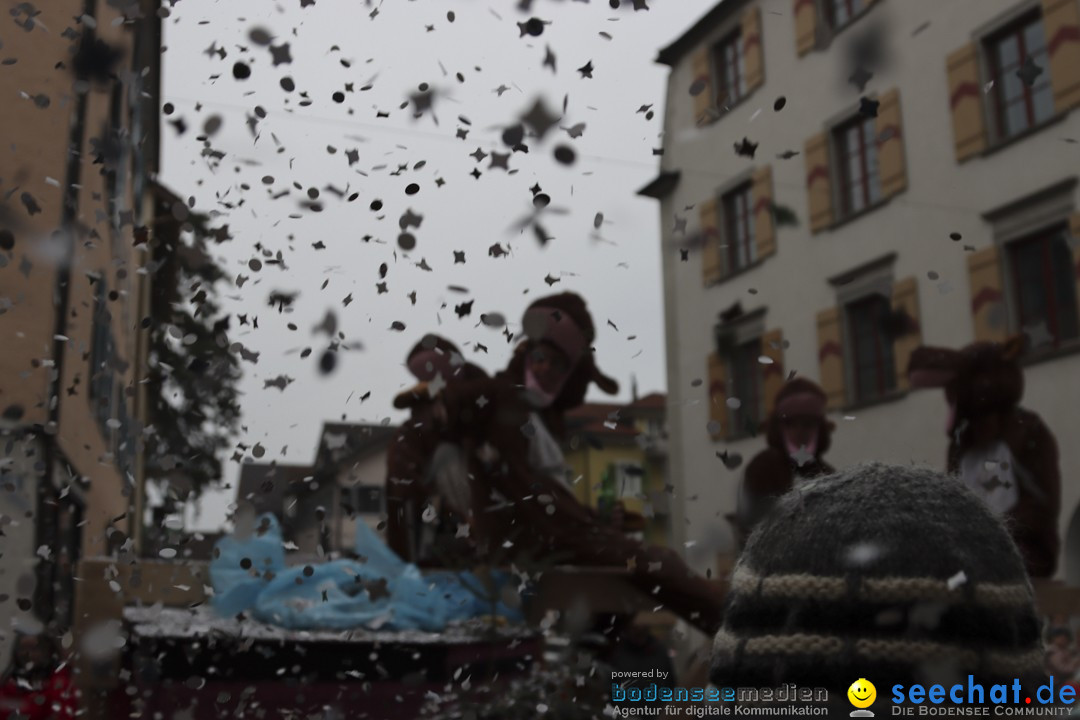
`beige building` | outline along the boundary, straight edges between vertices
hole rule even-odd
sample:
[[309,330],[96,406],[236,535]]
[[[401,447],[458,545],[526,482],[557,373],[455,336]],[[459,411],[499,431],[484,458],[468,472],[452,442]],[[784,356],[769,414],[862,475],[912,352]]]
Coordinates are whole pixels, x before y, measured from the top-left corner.
[[[839,467],[870,459],[944,467],[946,406],[940,391],[909,392],[904,373],[910,352],[919,343],[959,347],[975,340],[1027,334],[1025,406],[1041,415],[1058,439],[1063,487],[1059,525],[1064,547],[1059,573],[1080,584],[1080,445],[1072,441],[1080,411],[1080,288],[1080,0],[876,0],[724,0],[660,54],[658,61],[669,66],[662,173],[641,193],[660,199],[669,383],[670,468],[688,523],[674,522],[676,541],[705,540],[714,552],[731,552],[731,536],[720,517],[733,510],[742,468],[727,469],[717,454],[750,458],[764,446],[754,431],[786,376],[794,371],[823,385],[837,428],[828,460]],[[708,566],[716,555],[690,555],[697,565]]]
[[45,621],[69,628],[74,618],[74,563],[81,557],[103,555],[124,545],[131,534],[133,489],[141,480],[137,419],[143,415],[139,383],[146,353],[145,334],[138,332],[148,306],[149,278],[142,270],[146,246],[137,242],[136,228],[153,225],[154,206],[151,179],[157,165],[159,138],[157,96],[160,60],[160,19],[156,0],[100,3],[60,0],[43,3],[4,2],[4,67],[0,79],[0,129],[5,139],[5,159],[0,171],[0,401],[0,523],[5,536],[0,569],[1,615],[7,618],[0,629],[0,668],[8,665],[12,625]]
[[282,465],[274,463],[247,463],[242,466],[237,493],[237,502],[250,504],[257,514],[273,513],[280,523],[284,540],[290,544],[289,564],[322,560],[352,552],[355,546],[357,522],[364,522],[381,537],[385,536],[385,493],[387,448],[398,428],[390,425],[325,423],[321,432],[313,465]]

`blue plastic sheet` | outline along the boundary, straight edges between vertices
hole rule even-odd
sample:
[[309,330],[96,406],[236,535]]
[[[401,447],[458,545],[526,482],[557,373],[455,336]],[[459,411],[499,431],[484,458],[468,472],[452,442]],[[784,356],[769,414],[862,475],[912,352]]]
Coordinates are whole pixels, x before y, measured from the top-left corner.
[[[364,522],[357,522],[355,548],[362,561],[344,560],[286,568],[280,526],[271,514],[257,519],[266,531],[242,541],[230,536],[219,541],[209,570],[215,593],[212,604],[221,615],[232,616],[244,611],[263,622],[297,630],[342,630],[367,626],[380,629],[440,631],[452,622],[492,612],[489,590],[475,574],[444,571],[422,574],[415,565],[402,561]],[[494,611],[512,621],[521,621],[521,613],[499,602]],[[497,589],[513,580],[506,573],[496,572],[490,577]]]

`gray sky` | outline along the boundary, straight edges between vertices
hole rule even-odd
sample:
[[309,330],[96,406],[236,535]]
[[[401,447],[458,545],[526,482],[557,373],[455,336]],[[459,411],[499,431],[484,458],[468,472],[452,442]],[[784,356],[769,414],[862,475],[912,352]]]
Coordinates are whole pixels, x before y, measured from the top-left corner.
[[[504,365],[511,349],[500,331],[480,325],[480,313],[502,313],[516,333],[522,311],[535,296],[570,289],[585,295],[598,328],[597,355],[600,366],[623,384],[620,399],[629,399],[631,374],[636,375],[641,393],[666,389],[657,203],[633,194],[657,173],[667,68],[653,63],[657,51],[710,8],[711,0],[652,1],[650,11],[612,10],[606,1],[536,1],[527,15],[510,2],[386,2],[369,6],[357,0],[233,0],[214,2],[178,2],[165,22],[164,101],[176,107],[164,126],[163,180],[171,189],[228,223],[234,239],[214,248],[231,278],[248,277],[242,287],[221,285],[227,311],[258,317],[259,330],[233,322],[231,339],[260,354],[257,364],[243,363],[243,444],[266,448],[261,462],[311,463],[323,421],[401,421],[390,400],[410,379],[403,365],[406,351],[426,332],[439,332],[460,344],[467,358],[493,372]],[[541,97],[560,120],[542,140],[527,137],[528,153],[512,153],[508,170],[492,167],[492,151],[507,153],[501,133]],[[340,354],[335,372],[322,376],[317,365],[328,338],[312,331],[330,309],[336,314],[339,330],[364,349]],[[519,231],[517,223],[533,211],[531,187],[538,184],[552,201],[541,221],[551,240],[542,249],[531,230]],[[192,524],[202,530],[221,525],[234,492],[209,492]],[[436,91],[433,110],[418,120],[400,106],[424,82]],[[398,249],[399,220],[407,210],[422,217],[414,251]],[[272,290],[299,292],[292,313],[280,314],[267,303]],[[213,115],[222,121],[209,143],[224,159],[205,158],[198,136]],[[521,37],[517,25],[534,16],[546,21],[541,37]],[[258,244],[286,263],[250,269]],[[577,160],[569,167],[553,159],[557,145],[572,146]],[[276,52],[251,40],[255,27],[270,32]],[[322,213],[304,207],[309,187],[319,189]],[[232,76],[236,61],[248,63],[252,76],[241,82]],[[283,391],[263,383],[282,375],[295,379]],[[350,203],[326,190],[328,185],[360,195]],[[472,315],[459,319],[454,306],[473,300]],[[509,257],[488,257],[494,242],[510,249]],[[377,290],[381,263],[387,263],[386,293]],[[234,484],[239,465],[228,462],[224,481]],[[180,116],[188,127],[182,136],[169,123]],[[542,64],[549,45],[557,73]],[[259,115],[256,140],[245,119]],[[282,90],[281,78],[293,78],[295,91]],[[584,123],[584,131],[574,139],[566,129]],[[655,113],[650,121],[638,108],[649,103]],[[466,264],[455,263],[454,251],[465,251]],[[213,46],[226,50],[225,59],[206,51]],[[576,70],[592,63],[592,79]]]

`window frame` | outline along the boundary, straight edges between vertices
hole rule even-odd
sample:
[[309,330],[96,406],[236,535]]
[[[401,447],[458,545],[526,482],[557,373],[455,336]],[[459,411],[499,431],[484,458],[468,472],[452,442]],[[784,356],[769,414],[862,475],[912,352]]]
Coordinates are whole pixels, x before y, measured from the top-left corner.
[[863,307],[884,303],[885,313],[891,312],[891,296],[878,292],[873,292],[855,298],[843,304],[843,320],[850,347],[846,352],[846,360],[850,360],[850,376],[852,380],[848,397],[850,403],[860,405],[876,402],[889,397],[896,392],[895,357],[891,341],[881,330],[879,326],[870,325],[874,330],[876,388],[873,395],[866,396],[862,395],[861,385],[860,342],[860,335],[855,332],[855,312]]
[[[830,125],[828,133],[831,159],[833,188],[831,199],[834,213],[834,226],[871,211],[888,201],[881,189],[880,165],[877,143],[876,118],[864,116],[857,111],[845,115],[844,119]],[[852,208],[850,190],[853,184],[850,177],[850,153],[846,152],[848,132],[858,127],[859,154],[861,174],[859,181],[862,188],[862,206],[857,209]],[[869,124],[872,131],[872,150],[866,141],[866,129]],[[874,179],[876,174],[877,198],[871,198]],[[870,172],[870,152],[873,153],[874,173]]]
[[[1019,300],[1013,274],[1011,244],[1042,233],[1049,233],[1056,227],[1064,226],[1068,229],[1069,217],[1078,210],[1074,197],[1080,181],[1075,175],[1011,200],[982,214],[982,219],[990,225],[994,244],[998,247],[999,269],[1007,332],[1013,334],[1024,332],[1017,309]],[[1026,348],[1020,359],[1022,363],[1038,362],[1080,350],[1080,339],[1065,340],[1056,347],[1044,345],[1033,349]],[[1080,281],[1076,282],[1076,292],[1080,294]]]
[[[741,397],[739,393],[731,393],[732,389],[738,386],[732,360],[734,349],[753,343],[757,343],[760,358],[763,348],[762,343],[765,332],[765,322],[766,308],[758,308],[727,321],[721,320],[714,328],[715,349],[723,362],[727,389],[724,400],[728,421],[724,440],[733,441],[753,436],[744,423],[740,423],[742,408],[735,410],[727,406],[726,402],[729,397]],[[757,424],[753,426],[755,434],[766,416],[764,405],[764,367],[755,357],[754,366],[757,371]]]
[[116,352],[116,345],[112,330],[112,316],[107,306],[108,294],[105,277],[101,277],[95,282],[94,304],[91,314],[91,342],[88,362],[90,369],[87,385],[87,396],[93,418],[98,425],[108,446],[113,447],[111,431],[107,424],[113,414],[116,401],[114,361]]
[[1063,339],[1059,333],[1059,312],[1067,312],[1066,305],[1059,303],[1057,289],[1053,270],[1052,243],[1060,237],[1068,237],[1068,224],[1055,223],[1037,229],[1022,237],[1013,239],[1003,244],[1002,262],[1004,274],[1003,280],[1012,294],[1006,294],[1011,326],[1024,335],[1032,325],[1024,323],[1023,303],[1017,256],[1022,248],[1038,243],[1042,245],[1040,261],[1041,286],[1046,304],[1046,316],[1037,324],[1044,324],[1053,341],[1049,346],[1025,347],[1025,355],[1056,352],[1080,341],[1080,313],[1077,309],[1077,295],[1080,291],[1077,282],[1073,279],[1072,304],[1076,334]]
[[[752,266],[757,260],[755,232],[755,219],[753,215],[753,180],[747,180],[736,185],[720,195],[720,221],[723,227],[724,254],[725,262],[723,268],[722,278],[730,277]],[[733,207],[736,203],[742,206],[741,230],[746,234],[744,238],[737,237],[737,215]],[[740,241],[744,245],[746,262],[742,264],[738,263]]]
[[[728,398],[734,397],[740,400],[740,407],[736,409],[726,405],[728,419],[729,439],[741,438],[751,435],[749,428],[758,428],[765,419],[764,406],[764,369],[759,360],[762,354],[762,333],[754,337],[734,343],[725,357],[728,391]],[[741,351],[748,351],[751,356],[749,364],[751,368],[753,409],[752,414],[747,411],[748,402],[744,402],[744,393],[739,389],[743,386],[741,374],[737,370],[736,355]]]
[[[989,102],[985,103],[984,112],[986,119],[988,146],[992,149],[1037,130],[1052,121],[1058,113],[1052,109],[1049,115],[1042,119],[1036,119],[1033,87],[1022,84],[1027,123],[1024,128],[1010,134],[1006,129],[1006,117],[1007,105],[1003,99],[1004,85],[997,81],[1001,75],[996,50],[1004,40],[1010,37],[1016,38],[1018,59],[1015,67],[1019,68],[1027,56],[1024,37],[1027,27],[1036,22],[1042,24],[1044,19],[1040,5],[1027,5],[1008,17],[1000,20],[977,38],[981,64],[983,87],[989,82],[995,83],[988,94]],[[1050,85],[1052,98],[1051,64],[1047,61],[1040,64],[1043,74],[1036,83]],[[1011,67],[1009,72],[1016,72]]]
[[[729,29],[716,41],[711,45],[710,57],[714,78],[714,104],[718,112],[723,113],[741,103],[749,94],[745,87],[745,60],[743,56],[742,29],[740,24]],[[731,65],[726,53],[729,48],[733,52],[735,65],[736,93],[733,97],[727,94],[727,71]]]
[[[898,255],[896,251],[891,251],[827,279],[835,291],[836,305],[840,312],[840,325],[844,387],[843,407],[849,409],[887,402],[903,395],[904,391],[896,386],[895,371],[890,390],[873,398],[860,398],[857,391],[857,378],[855,373],[854,340],[849,320],[848,306],[872,296],[881,296],[891,304],[894,285],[896,281],[894,268]],[[895,355],[892,363],[895,370]]]
[[[354,508],[357,515],[378,515],[385,512],[386,498],[383,486],[374,485],[366,485],[358,483],[348,489],[349,499]],[[362,495],[368,495],[367,502],[362,502]],[[364,509],[372,507],[377,504],[378,508],[374,509]]]
[[[628,498],[640,500],[645,494],[645,468],[640,462],[623,460],[616,460],[612,462],[614,493],[614,502]],[[637,469],[637,474],[628,473],[627,469],[632,467]],[[636,492],[633,491],[636,486]]]
[[[822,16],[830,32],[834,34],[839,32],[853,23],[867,11],[873,3],[867,3],[866,0],[820,0],[824,5]],[[837,24],[835,20],[836,3],[843,2],[847,7],[848,18],[843,23]],[[859,4],[862,6],[854,10],[854,4]]]
[[812,51],[820,51],[827,50],[836,37],[858,22],[862,18],[872,11],[883,0],[857,0],[862,4],[859,9],[850,14],[849,18],[841,25],[834,24],[833,0],[812,0],[815,16],[815,41]]

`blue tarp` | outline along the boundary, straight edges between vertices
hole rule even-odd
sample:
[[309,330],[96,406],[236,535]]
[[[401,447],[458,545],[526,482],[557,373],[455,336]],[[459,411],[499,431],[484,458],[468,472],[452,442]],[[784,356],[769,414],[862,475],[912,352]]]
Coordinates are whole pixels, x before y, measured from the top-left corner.
[[[472,573],[443,571],[422,574],[415,565],[402,561],[363,521],[357,523],[355,550],[364,561],[340,560],[305,566],[286,567],[280,524],[272,514],[259,517],[256,527],[264,531],[243,541],[229,535],[218,542],[209,569],[214,590],[213,607],[225,617],[247,612],[260,621],[292,629],[314,630],[321,629],[339,630],[369,626],[392,630],[416,629],[430,631],[443,630],[450,621],[469,619],[492,611],[483,582]],[[521,613],[499,602],[496,613],[516,622],[521,619]],[[502,572],[492,574],[497,588],[510,582],[513,578]]]

